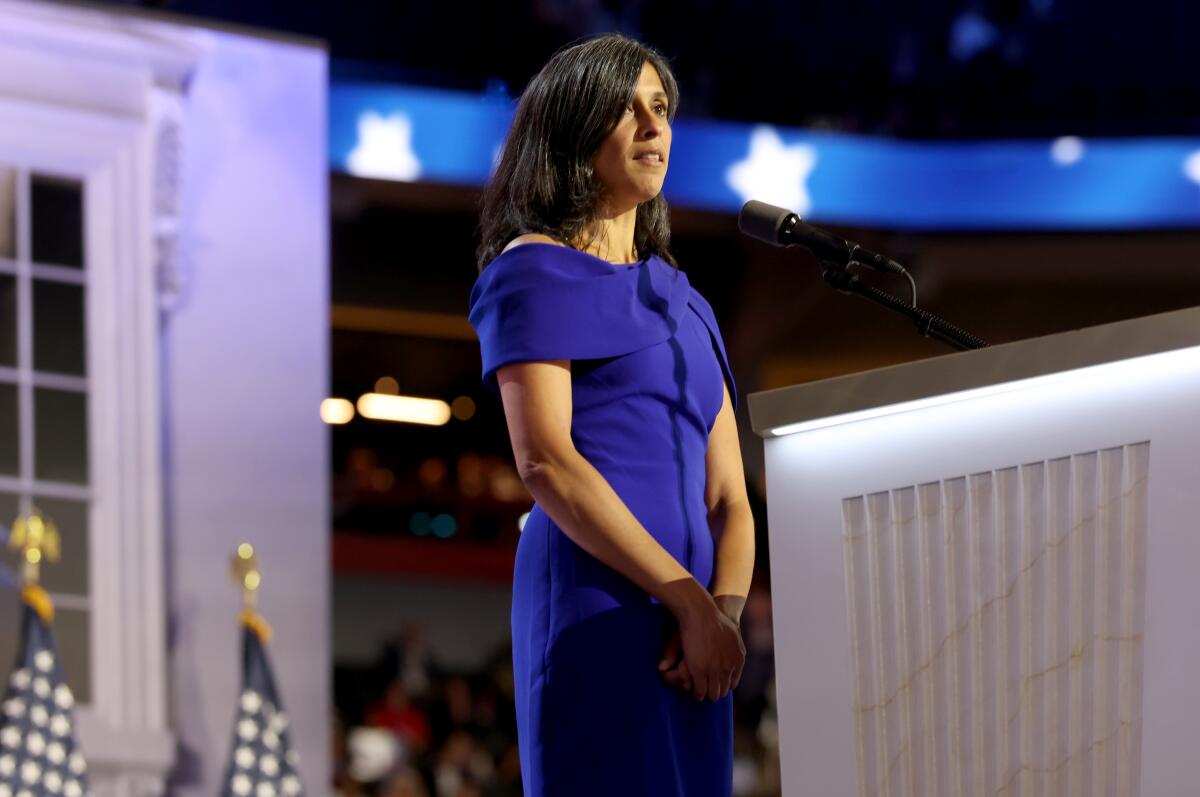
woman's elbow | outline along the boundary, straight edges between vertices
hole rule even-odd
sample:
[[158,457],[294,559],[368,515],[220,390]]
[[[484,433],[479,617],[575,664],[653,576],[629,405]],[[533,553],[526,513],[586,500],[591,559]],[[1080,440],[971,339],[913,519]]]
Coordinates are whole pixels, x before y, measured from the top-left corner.
[[516,464],[519,477],[530,493],[536,496],[537,492],[552,487],[560,481],[565,466],[569,458],[569,452],[547,448],[538,448],[523,451],[516,456]]

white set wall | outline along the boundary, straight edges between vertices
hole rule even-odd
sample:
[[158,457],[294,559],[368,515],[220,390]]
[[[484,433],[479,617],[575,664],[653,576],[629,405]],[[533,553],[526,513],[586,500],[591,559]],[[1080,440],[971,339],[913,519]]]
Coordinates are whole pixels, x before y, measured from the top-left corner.
[[317,413],[328,388],[328,212],[326,150],[326,55],[322,49],[225,33],[205,32],[206,51],[188,87],[183,128],[179,294],[162,325],[165,503],[171,717],[180,748],[169,792],[180,797],[216,794],[229,748],[240,673],[238,614],[241,596],[230,579],[230,556],[239,541],[253,542],[263,569],[260,608],[275,632],[270,651],[309,793],[323,794],[329,781],[330,658],[328,431]]

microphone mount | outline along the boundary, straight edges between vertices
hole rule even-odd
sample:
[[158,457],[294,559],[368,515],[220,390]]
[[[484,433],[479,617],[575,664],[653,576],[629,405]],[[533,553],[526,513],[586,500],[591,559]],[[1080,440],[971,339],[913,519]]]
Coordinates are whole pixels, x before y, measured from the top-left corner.
[[[805,222],[793,211],[756,200],[749,200],[743,206],[738,218],[738,228],[744,234],[773,246],[797,246],[808,250],[821,264],[823,279],[841,292],[858,294],[913,320],[922,336],[935,338],[957,349],[976,349],[988,346],[983,340],[916,306],[916,282],[904,267],[890,258],[866,249],[858,244]],[[912,303],[870,286],[849,270],[856,265],[908,278],[912,292]]]
[[849,271],[849,266],[858,264],[853,261],[844,267],[823,260],[821,273],[824,281],[843,293],[859,295],[909,318],[915,323],[918,333],[924,337],[931,337],[960,350],[971,350],[989,346],[985,341],[931,313],[886,292],[871,286]]

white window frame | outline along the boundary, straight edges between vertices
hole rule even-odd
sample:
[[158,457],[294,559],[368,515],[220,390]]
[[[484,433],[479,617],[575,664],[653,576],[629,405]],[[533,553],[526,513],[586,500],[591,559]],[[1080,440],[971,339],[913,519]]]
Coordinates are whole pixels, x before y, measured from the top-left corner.
[[[160,285],[173,275],[161,273],[160,253],[176,222],[174,205],[154,178],[163,149],[160,124],[179,108],[183,80],[200,56],[195,43],[139,29],[139,25],[113,26],[112,15],[85,8],[0,0],[0,163],[19,169],[18,187],[27,199],[30,172],[80,179],[83,185],[85,325],[89,485],[36,482],[32,477],[0,480],[0,487],[28,496],[29,492],[88,500],[91,702],[78,710],[79,737],[97,794],[160,794],[175,753],[168,717],[161,386],[160,373]],[[28,201],[15,227],[29,256]],[[32,408],[22,410],[21,424],[28,425]],[[78,385],[80,377],[50,377],[56,384],[66,378]]]

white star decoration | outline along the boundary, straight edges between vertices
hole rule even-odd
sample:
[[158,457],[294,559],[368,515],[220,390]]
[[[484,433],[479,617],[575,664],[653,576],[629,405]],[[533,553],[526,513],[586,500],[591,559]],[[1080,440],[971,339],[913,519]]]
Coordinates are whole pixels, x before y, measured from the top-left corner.
[[1187,157],[1184,162],[1183,169],[1185,176],[1190,180],[1200,185],[1200,149]]
[[372,110],[360,115],[358,122],[358,142],[346,159],[346,167],[351,174],[364,177],[374,177],[404,181],[414,181],[421,175],[421,164],[412,148],[412,121],[406,114],[396,112],[385,118]]
[[774,128],[768,125],[758,125],[751,131],[749,151],[745,158],[731,165],[726,172],[726,182],[741,198],[743,202],[754,199],[787,208],[801,215],[807,214],[811,208],[811,201],[806,182],[818,159],[815,147],[802,143],[787,147]]

